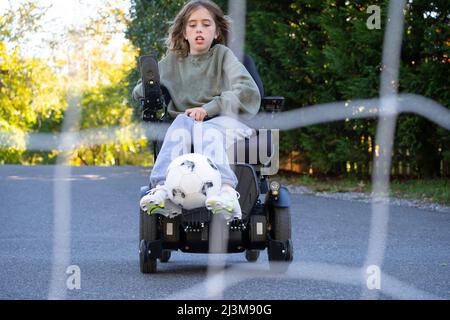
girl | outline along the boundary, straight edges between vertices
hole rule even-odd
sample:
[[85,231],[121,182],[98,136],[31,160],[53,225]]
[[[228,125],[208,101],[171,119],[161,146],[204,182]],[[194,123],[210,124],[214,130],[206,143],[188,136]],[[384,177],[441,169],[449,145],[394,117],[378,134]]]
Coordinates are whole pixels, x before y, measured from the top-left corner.
[[[168,196],[164,184],[167,167],[176,156],[190,151],[192,138],[196,151],[211,158],[219,169],[222,179],[221,192],[217,195],[208,195],[204,205],[215,213],[223,213],[227,219],[235,218],[240,219],[242,214],[238,199],[239,195],[235,189],[238,181],[227,160],[223,161],[220,155],[226,154],[227,145],[215,143],[208,147],[202,143],[198,150],[195,143],[208,141],[208,129],[213,129],[221,133],[224,138],[242,139],[251,135],[253,131],[247,126],[236,119],[238,114],[245,117],[250,117],[258,112],[261,100],[258,88],[251,76],[229,48],[225,46],[230,28],[230,22],[217,5],[210,0],[195,0],[187,3],[177,15],[170,29],[167,41],[168,51],[165,57],[159,63],[161,83],[170,92],[171,100],[168,106],[169,115],[175,119],[166,133],[162,147],[150,175],[150,184],[155,187],[142,198],[140,203],[142,210],[147,211],[157,206],[162,208]],[[142,87],[139,83],[132,92],[135,99],[142,97]],[[180,134],[184,144],[182,150],[178,150]],[[206,117],[213,119],[204,121]]]

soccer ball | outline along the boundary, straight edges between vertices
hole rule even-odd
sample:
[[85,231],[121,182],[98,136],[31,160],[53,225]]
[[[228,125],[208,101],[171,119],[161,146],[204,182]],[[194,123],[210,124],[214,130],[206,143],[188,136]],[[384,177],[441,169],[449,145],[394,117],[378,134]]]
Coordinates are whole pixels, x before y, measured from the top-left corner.
[[190,153],[178,157],[171,162],[167,170],[165,185],[168,192],[168,196],[171,201],[184,209],[188,210],[204,206],[206,198],[211,195],[218,194],[221,187],[221,175],[216,165],[207,157],[201,154],[195,153]]

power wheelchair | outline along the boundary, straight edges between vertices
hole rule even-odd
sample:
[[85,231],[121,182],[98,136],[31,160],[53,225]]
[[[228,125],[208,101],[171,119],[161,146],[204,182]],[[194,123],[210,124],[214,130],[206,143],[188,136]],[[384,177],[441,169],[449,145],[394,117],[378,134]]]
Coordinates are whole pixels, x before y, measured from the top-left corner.
[[[270,269],[276,272],[285,272],[293,258],[293,249],[291,234],[290,194],[286,187],[282,186],[276,181],[269,181],[269,168],[278,158],[278,130],[257,129],[256,134],[249,138],[236,143],[228,150],[230,164],[238,180],[237,190],[241,196],[239,200],[242,212],[242,219],[228,222],[213,214],[205,207],[189,210],[183,209],[181,214],[171,218],[158,214],[148,214],[140,209],[139,218],[139,250],[140,272],[145,273],[156,273],[158,260],[162,263],[167,263],[171,257],[171,251],[178,251],[193,253],[234,253],[245,252],[246,261],[254,262],[258,259],[261,251],[267,249]],[[149,122],[170,122],[166,106],[171,97],[160,83],[157,60],[152,56],[140,56],[139,61],[144,96],[141,100],[142,120]],[[265,97],[262,82],[256,70],[255,64],[249,56],[245,54],[243,63],[257,84],[262,97],[261,112],[269,112],[274,116],[283,108],[284,97]],[[153,151],[155,160],[163,141],[153,141]],[[212,234],[220,239],[218,246],[211,247]],[[141,189],[141,198],[153,187],[144,185]],[[267,152],[260,154],[262,145]],[[213,219],[218,222],[213,229]]]

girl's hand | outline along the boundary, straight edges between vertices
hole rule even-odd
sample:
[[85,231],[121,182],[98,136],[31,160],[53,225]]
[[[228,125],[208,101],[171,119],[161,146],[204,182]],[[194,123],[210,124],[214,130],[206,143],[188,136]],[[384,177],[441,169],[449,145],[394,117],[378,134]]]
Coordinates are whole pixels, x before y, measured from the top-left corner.
[[187,109],[185,112],[186,115],[196,120],[197,121],[203,121],[207,114],[206,110],[202,107],[199,107],[195,108]]

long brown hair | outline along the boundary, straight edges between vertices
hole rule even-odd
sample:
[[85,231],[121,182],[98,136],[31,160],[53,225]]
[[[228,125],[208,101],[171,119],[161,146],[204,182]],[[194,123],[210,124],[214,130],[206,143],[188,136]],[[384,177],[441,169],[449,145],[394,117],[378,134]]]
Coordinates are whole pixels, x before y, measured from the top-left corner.
[[189,42],[185,39],[184,34],[188,19],[195,10],[200,7],[203,7],[209,11],[215,21],[218,37],[213,42],[211,46],[218,44],[222,44],[226,45],[228,41],[228,38],[231,27],[231,21],[229,17],[225,16],[221,8],[213,2],[209,0],[193,0],[186,3],[175,18],[169,30],[169,35],[166,41],[167,46],[169,51],[173,51],[180,57],[186,57],[190,51]]

